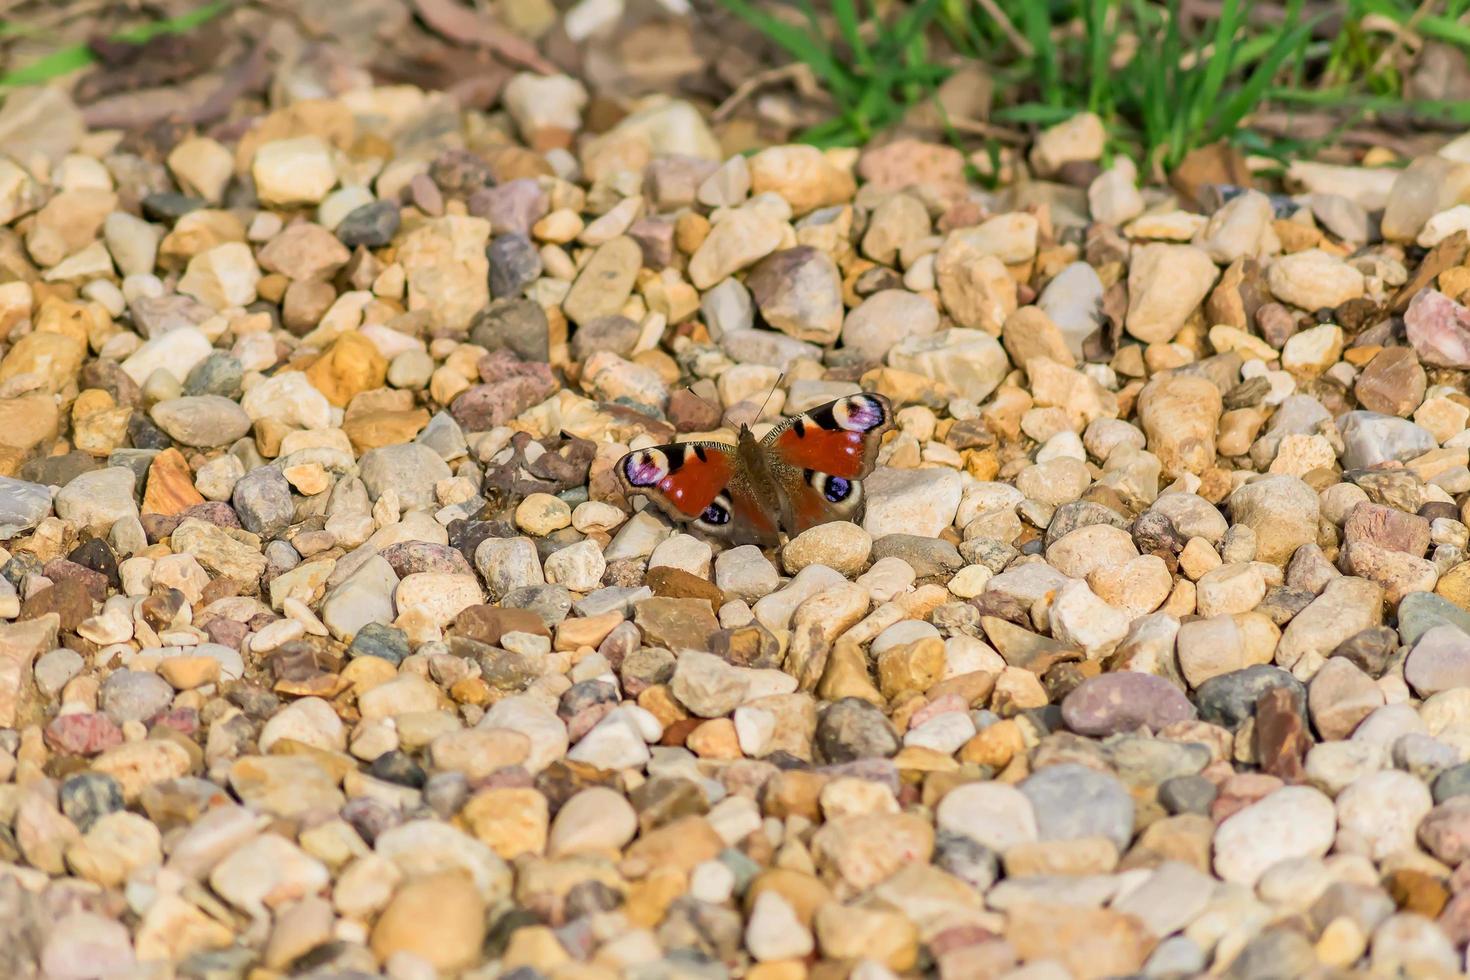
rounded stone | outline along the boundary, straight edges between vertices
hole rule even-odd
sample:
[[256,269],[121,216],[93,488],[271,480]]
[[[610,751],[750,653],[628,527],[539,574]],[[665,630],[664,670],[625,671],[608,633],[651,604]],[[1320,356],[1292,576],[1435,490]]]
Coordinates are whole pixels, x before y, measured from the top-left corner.
[[1126,849],[1133,833],[1134,803],[1126,788],[1114,777],[1075,763],[1063,763],[1041,769],[1021,783],[1019,789],[1031,802],[1035,811],[1039,840],[1072,840],[1089,837],[1104,837],[1112,841],[1120,853]]
[[1332,801],[1316,789],[1304,786],[1287,786],[1235,813],[1218,826],[1214,839],[1214,870],[1224,881],[1253,886],[1269,868],[1290,858],[1321,858],[1333,844],[1337,828],[1336,814]]
[[1122,671],[1084,680],[1064,699],[1061,707],[1063,719],[1072,731],[1089,736],[1106,736],[1143,727],[1156,731],[1175,723],[1190,720],[1195,716],[1195,708],[1178,688],[1163,678],[1148,674]]
[[118,670],[108,676],[101,686],[100,701],[102,709],[112,720],[120,725],[130,721],[147,721],[166,709],[173,700],[174,693],[172,687],[161,677],[153,673],[140,671]]
[[782,550],[782,563],[787,572],[794,575],[810,565],[825,565],[850,578],[860,572],[866,564],[873,547],[873,540],[870,534],[860,526],[846,521],[835,521],[809,528],[788,541]]

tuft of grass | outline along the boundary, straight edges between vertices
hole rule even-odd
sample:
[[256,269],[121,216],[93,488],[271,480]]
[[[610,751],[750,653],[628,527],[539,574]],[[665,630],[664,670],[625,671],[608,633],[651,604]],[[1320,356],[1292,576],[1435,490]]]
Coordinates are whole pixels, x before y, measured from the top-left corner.
[[[1190,47],[1180,31],[1178,0],[1171,0],[1163,56],[1156,59],[1137,57],[1138,70],[1124,73],[1119,114],[1142,118],[1145,146],[1166,171],[1175,169],[1189,151],[1233,135],[1265,99],[1279,74],[1302,55],[1315,21],[1302,18],[1303,0],[1288,0],[1284,28],[1278,34],[1250,37],[1243,34],[1243,10],[1240,0],[1226,0],[1212,36],[1200,38]],[[1133,0],[1136,8],[1142,8],[1142,0]]]
[[927,35],[952,51],[985,64],[1008,99],[990,117],[996,123],[1045,127],[1085,110],[1097,113],[1109,128],[1109,147],[1124,148],[1157,170],[1173,171],[1192,150],[1225,138],[1256,154],[1302,153],[1303,141],[1251,131],[1249,118],[1266,106],[1338,113],[1342,128],[1376,112],[1405,111],[1462,124],[1470,117],[1470,105],[1405,100],[1400,68],[1406,49],[1423,38],[1470,50],[1470,0],[1344,0],[1336,11],[1343,27],[1333,39],[1313,36],[1322,16],[1307,16],[1304,0],[1286,0],[1267,18],[1254,0],[1225,0],[1209,23],[1186,23],[1181,0],[925,0],[913,3],[888,26],[863,10],[863,0],[829,0],[830,28],[817,17],[809,0],[789,0],[806,15],[802,27],[768,13],[767,0],[720,0],[792,56],[810,66],[837,107],[834,119],[802,137],[822,143],[861,142],[893,122],[948,75],[947,68],[922,62]]
[[802,134],[802,141],[824,146],[860,145],[878,132],[898,122],[909,108],[928,96],[951,71],[930,61],[927,34],[942,0],[918,0],[890,22],[884,25],[872,7],[865,13],[863,0],[832,0],[830,9],[834,30],[828,31],[811,0],[798,0],[794,7],[801,15],[805,26],[794,25],[747,0],[721,0],[725,6],[798,61],[808,66],[832,97],[836,111],[832,119]]
[[[0,75],[0,89],[37,85],[96,63],[96,58],[86,45],[79,44],[62,48],[29,64]],[[142,25],[112,35],[111,40],[131,44],[142,44],[160,35],[185,33],[224,13],[232,4],[226,0],[217,0],[178,16]],[[26,34],[24,26],[0,22],[0,36]]]
[[[1005,107],[994,113],[997,120],[1047,125],[1084,109],[1100,114],[1122,141],[1138,146],[1144,159],[1166,172],[1175,169],[1190,151],[1222,139],[1239,137],[1250,114],[1268,98],[1282,73],[1302,64],[1316,20],[1303,17],[1303,0],[1287,0],[1281,26],[1274,32],[1254,32],[1245,25],[1248,2],[1225,0],[1210,32],[1186,35],[1179,0],[1162,4],[1133,0],[1075,0],[1071,16],[1085,28],[1068,50],[1049,39],[1044,44],[1040,26],[1028,30],[1040,65],[1035,75],[1039,98]],[[1112,65],[1113,54],[1133,47],[1133,53],[1121,68]],[[1065,76],[1074,80],[1065,89],[1056,80]],[[1028,9],[1045,5],[1022,3]]]

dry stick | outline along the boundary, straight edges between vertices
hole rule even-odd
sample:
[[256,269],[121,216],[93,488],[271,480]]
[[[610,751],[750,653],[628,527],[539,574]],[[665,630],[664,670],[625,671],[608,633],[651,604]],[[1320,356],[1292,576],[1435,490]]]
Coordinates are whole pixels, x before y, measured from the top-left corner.
[[119,103],[106,99],[83,108],[83,118],[91,128],[142,128],[172,118],[184,124],[203,125],[227,115],[235,100],[247,92],[264,84],[269,68],[266,56],[269,50],[268,42],[262,37],[249,53],[240,58],[224,75],[219,85],[196,106],[179,111],[176,104],[165,102],[124,118],[117,115]]
[[995,20],[1005,35],[1023,56],[1029,58],[1034,56],[1035,50],[1028,40],[1014,25],[1006,14],[998,6],[994,0],[977,0],[978,4],[991,18]]
[[268,79],[269,67],[266,57],[269,50],[269,44],[263,36],[244,59],[228,73],[220,86],[198,106],[186,114],[183,121],[198,125],[212,122],[227,115],[236,99],[262,84]]
[[[1375,61],[1373,66],[1370,70],[1370,74],[1377,74],[1388,63],[1389,59],[1397,55],[1399,48],[1405,44],[1406,37],[1412,36],[1417,24],[1427,15],[1436,0],[1421,0],[1420,5],[1402,26],[1399,30],[1392,32],[1392,39]],[[1416,41],[1422,44],[1422,40],[1415,37]]]
[[970,119],[957,118],[950,120],[949,126],[956,131],[966,135],[977,135],[992,138],[1004,143],[1015,145],[1025,145],[1030,139],[1025,133],[994,124]]
[[808,96],[821,91],[810,68],[804,62],[793,62],[786,65],[762,71],[744,80],[711,114],[711,121],[720,122],[763,87],[785,81],[792,81],[803,96]]
[[543,74],[555,74],[557,67],[542,56],[533,43],[511,32],[499,24],[481,16],[473,9],[460,6],[452,0],[413,0],[413,7],[423,21],[431,30],[460,45],[487,48],[503,61]]

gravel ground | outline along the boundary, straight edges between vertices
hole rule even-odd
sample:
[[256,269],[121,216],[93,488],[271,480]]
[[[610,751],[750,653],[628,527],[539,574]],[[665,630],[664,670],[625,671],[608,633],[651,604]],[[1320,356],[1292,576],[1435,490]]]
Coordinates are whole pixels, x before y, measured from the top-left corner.
[[[1102,158],[1103,128],[1087,115],[1041,134],[1026,163],[1031,179],[994,193],[967,182],[958,150],[909,138],[854,152],[781,145],[730,157],[695,106],[657,97],[584,131],[582,83],[526,73],[511,79],[490,115],[409,87],[365,87],[277,106],[225,141],[190,135],[157,160],[84,123],[60,90],[16,93],[0,111],[0,536],[0,974],[58,979],[183,977],[790,978],[987,977],[1457,975],[1470,937],[1470,431],[1469,140],[1404,168],[1293,165],[1284,194],[1205,185],[1203,213]],[[628,450],[772,422],[865,389],[894,405],[860,521],[819,524],[773,549],[722,546],[621,493],[613,466]]]

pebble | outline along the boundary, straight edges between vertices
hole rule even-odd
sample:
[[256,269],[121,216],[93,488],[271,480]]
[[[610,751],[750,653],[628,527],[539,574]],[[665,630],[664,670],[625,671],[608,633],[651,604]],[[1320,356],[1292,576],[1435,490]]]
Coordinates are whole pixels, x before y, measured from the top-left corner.
[[956,471],[944,469],[907,471],[899,470],[881,471],[863,484],[867,501],[862,527],[874,540],[892,533],[912,534],[934,537],[953,523],[960,504],[963,481]]
[[1046,841],[1074,840],[1096,836],[1109,839],[1120,852],[1126,848],[1132,836],[1134,804],[1123,785],[1114,778],[1075,763],[1064,763],[1043,769],[1021,783],[1019,789],[1032,803],[1036,816],[1039,839]]
[[1015,787],[999,783],[971,783],[956,788],[944,797],[936,812],[936,823],[941,830],[968,838],[999,854],[1003,854],[1015,845],[1030,843],[1039,839],[1036,814],[1031,799]]
[[1272,294],[1281,301],[1308,311],[1339,306],[1347,301],[1361,297],[1364,291],[1364,277],[1356,268],[1338,258],[1318,249],[1311,249],[1278,258],[1268,270],[1268,283]]
[[1414,296],[1404,314],[1404,320],[1407,337],[1415,352],[1424,363],[1436,366],[1462,369],[1470,365],[1470,310],[1435,289],[1425,289]]
[[1303,786],[1286,786],[1238,811],[1219,825],[1214,837],[1214,869],[1225,881],[1253,886],[1267,870],[1290,858],[1321,858],[1333,843],[1337,828],[1337,818],[1331,801],[1317,790]]
[[1204,298],[1216,280],[1215,264],[1204,251],[1193,246],[1160,244],[1148,244],[1139,250],[1129,270],[1129,300],[1125,326],[1130,335],[1146,343],[1161,343],[1170,341],[1182,326],[1186,317]]
[[263,202],[276,205],[319,204],[337,181],[328,145],[317,136],[302,136],[263,143],[259,148],[251,165],[257,193]]
[[782,550],[782,564],[788,573],[796,574],[808,566],[823,565],[847,576],[854,576],[865,567],[873,546],[873,539],[866,530],[848,522],[832,522],[816,526],[791,539]]
[[1105,736],[1133,730],[1141,726],[1156,730],[1194,718],[1195,709],[1178,689],[1163,679],[1145,674],[1122,672],[1101,676],[1085,681],[1073,690],[1062,703],[1062,716],[1068,727],[1081,735]]

